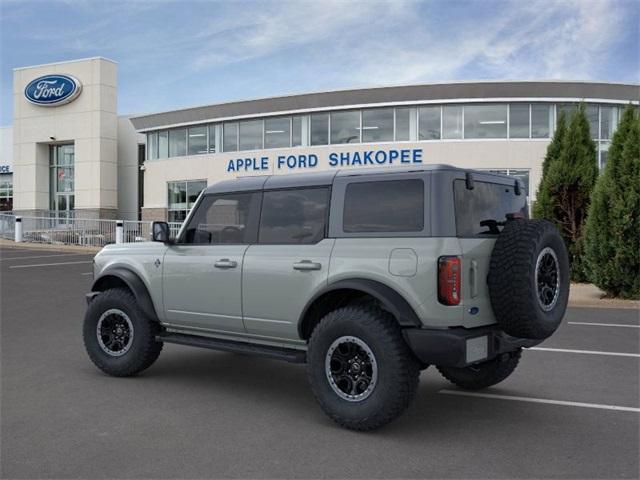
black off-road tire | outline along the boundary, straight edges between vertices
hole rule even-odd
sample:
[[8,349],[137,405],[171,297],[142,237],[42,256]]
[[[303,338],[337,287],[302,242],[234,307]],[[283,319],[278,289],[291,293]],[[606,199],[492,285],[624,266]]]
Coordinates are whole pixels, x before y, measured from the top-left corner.
[[486,388],[496,384],[504,380],[514,371],[518,364],[521,356],[521,349],[500,355],[492,360],[467,367],[459,368],[437,366],[438,371],[448,380],[461,388],[468,390],[478,390]]
[[[416,394],[419,378],[420,364],[409,349],[393,316],[384,311],[372,306],[357,305],[345,307],[332,311],[321,320],[312,333],[307,354],[308,374],[312,390],[316,399],[325,413],[342,427],[362,431],[371,430],[382,426],[392,421],[405,411]],[[377,366],[377,380],[369,396],[359,401],[351,401],[343,399],[335,392],[330,384],[325,368],[325,361],[331,345],[338,339],[345,336],[356,337],[365,343],[373,353]]]
[[[83,328],[83,337],[86,350],[93,363],[102,371],[112,376],[123,377],[135,375],[152,365],[158,357],[164,344],[155,340],[156,334],[160,332],[161,328],[158,322],[149,319],[138,306],[135,298],[129,290],[121,288],[107,290],[96,296],[90,303],[86,311]],[[104,313],[115,308],[125,313],[131,321],[133,328],[133,337],[128,351],[120,356],[114,356],[103,350],[98,340],[97,327],[100,318]]]
[[[568,255],[563,239],[553,224],[544,220],[532,220],[519,219],[508,221],[497,239],[491,256],[489,273],[487,280],[493,312],[500,327],[508,334],[515,337],[540,340],[548,337],[557,329],[565,313],[569,294],[570,272]],[[557,264],[558,280],[557,296],[553,295],[554,301],[543,307],[540,298],[541,292],[545,291],[536,280],[536,272],[538,268],[538,260],[551,258],[552,263],[554,257]]]

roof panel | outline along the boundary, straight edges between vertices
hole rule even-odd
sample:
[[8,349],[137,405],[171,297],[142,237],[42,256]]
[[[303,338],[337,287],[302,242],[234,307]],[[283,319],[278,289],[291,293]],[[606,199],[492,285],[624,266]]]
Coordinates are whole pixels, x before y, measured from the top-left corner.
[[640,85],[589,82],[533,81],[521,81],[507,82],[489,81],[483,82],[449,83],[435,84],[368,88],[293,95],[233,102],[190,108],[133,117],[132,121],[136,129],[144,130],[179,124],[203,122],[235,117],[256,116],[314,109],[328,109],[345,106],[374,104],[467,99],[508,98],[538,98],[597,99],[617,101],[638,101],[640,97]]

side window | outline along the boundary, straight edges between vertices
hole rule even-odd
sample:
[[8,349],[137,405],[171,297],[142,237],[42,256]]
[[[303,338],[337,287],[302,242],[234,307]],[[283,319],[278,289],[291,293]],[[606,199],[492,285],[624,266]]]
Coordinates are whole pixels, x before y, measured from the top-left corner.
[[360,182],[348,184],[345,194],[343,220],[343,230],[347,233],[380,232],[421,232],[424,228],[424,182],[419,179]]
[[183,235],[183,243],[190,244],[244,244],[255,243],[257,235],[257,229],[260,201],[260,193],[238,193],[234,194],[210,195],[203,198],[190,220]]
[[526,198],[524,191],[521,195],[515,195],[514,186],[475,181],[473,190],[466,189],[465,180],[454,180],[454,193],[457,236],[462,237],[470,237],[480,235],[488,235],[499,234],[502,226],[498,224],[504,222],[509,214],[523,217],[527,217]]
[[329,197],[329,188],[308,188],[264,192],[259,234],[259,243],[266,244],[311,244],[316,243],[324,238]]

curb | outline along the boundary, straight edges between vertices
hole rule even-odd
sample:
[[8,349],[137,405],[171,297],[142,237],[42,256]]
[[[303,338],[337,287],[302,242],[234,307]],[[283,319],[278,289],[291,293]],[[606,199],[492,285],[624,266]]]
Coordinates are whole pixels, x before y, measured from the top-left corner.
[[92,253],[96,253],[100,251],[102,247],[93,247],[69,245],[47,244],[28,243],[26,242],[16,243],[13,241],[4,239],[0,239],[0,247],[14,249],[23,249],[47,251],[63,251]]

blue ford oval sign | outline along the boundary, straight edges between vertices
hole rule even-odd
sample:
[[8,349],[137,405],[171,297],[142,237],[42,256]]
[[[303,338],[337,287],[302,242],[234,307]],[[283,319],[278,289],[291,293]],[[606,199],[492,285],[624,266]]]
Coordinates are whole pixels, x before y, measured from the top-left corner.
[[68,103],[74,100],[80,94],[82,87],[80,82],[72,76],[66,75],[47,75],[32,80],[26,87],[24,93],[27,100],[34,104],[44,106],[56,106]]

